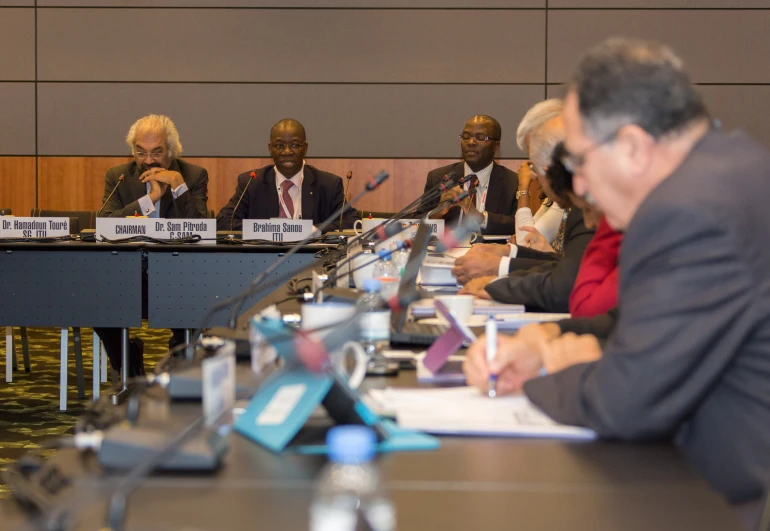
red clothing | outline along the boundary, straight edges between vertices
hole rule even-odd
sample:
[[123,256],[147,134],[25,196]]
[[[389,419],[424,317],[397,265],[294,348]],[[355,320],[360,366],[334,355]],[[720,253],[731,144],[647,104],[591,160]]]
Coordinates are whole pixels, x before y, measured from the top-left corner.
[[622,238],[622,233],[616,232],[607,223],[603,217],[593,238],[586,248],[574,286],[569,299],[569,310],[573,317],[591,317],[605,313],[617,305],[618,293],[618,260]]

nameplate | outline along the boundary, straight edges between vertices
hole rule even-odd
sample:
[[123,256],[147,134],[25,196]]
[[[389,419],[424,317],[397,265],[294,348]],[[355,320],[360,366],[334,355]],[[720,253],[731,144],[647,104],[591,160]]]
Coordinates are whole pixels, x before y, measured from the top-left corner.
[[166,240],[183,238],[195,235],[200,235],[202,239],[207,239],[204,243],[215,243],[216,233],[216,219],[173,219],[127,217],[129,218],[96,218],[96,241],[106,238],[111,240],[128,238],[136,236],[144,236]]
[[175,239],[186,238],[197,235],[201,237],[202,241],[197,243],[216,244],[216,219],[152,219],[152,227],[154,231],[154,237],[165,239]]
[[[444,236],[444,225],[445,223],[443,219],[430,219],[423,222],[430,227],[430,234],[440,238]],[[405,238],[411,239],[415,237],[419,224],[424,220],[418,219],[405,219],[401,221],[403,227],[408,224],[412,225],[403,231],[406,235]]]
[[212,426],[216,424],[226,411],[231,411],[235,402],[236,395],[235,388],[235,344],[229,340],[219,351],[217,355],[203,360],[202,365],[202,382],[203,386],[202,401],[203,410],[206,426]]
[[302,240],[311,236],[313,231],[313,224],[312,220],[292,220],[280,218],[273,219],[243,220],[242,233],[244,240],[263,240],[280,243],[285,242],[294,242]]
[[70,235],[70,222],[69,218],[63,217],[3,217],[0,221],[0,237],[5,238],[40,238],[66,236]]

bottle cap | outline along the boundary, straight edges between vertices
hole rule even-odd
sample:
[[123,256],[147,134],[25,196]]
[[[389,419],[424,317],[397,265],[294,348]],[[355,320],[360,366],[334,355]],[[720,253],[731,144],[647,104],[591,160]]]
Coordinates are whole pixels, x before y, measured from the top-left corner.
[[374,431],[369,427],[357,425],[344,425],[331,428],[328,433],[326,439],[330,460],[335,463],[344,464],[359,464],[368,463],[372,458],[375,452],[376,437]]
[[370,293],[375,292],[379,292],[381,289],[381,281],[377,278],[364,279],[364,291]]
[[388,260],[391,259],[391,252],[385,249],[381,249],[378,254],[379,254],[380,258],[384,260]]

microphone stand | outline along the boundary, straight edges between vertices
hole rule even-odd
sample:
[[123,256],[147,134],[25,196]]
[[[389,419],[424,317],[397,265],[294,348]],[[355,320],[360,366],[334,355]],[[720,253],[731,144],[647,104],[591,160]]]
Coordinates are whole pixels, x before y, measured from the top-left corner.
[[[346,202],[349,188],[350,182],[352,178],[352,171],[348,171],[346,175],[346,184],[344,192],[344,199]],[[343,221],[344,211],[340,213],[339,224],[339,229],[340,233],[343,229],[342,227]]]
[[121,183],[123,182],[124,178],[124,174],[122,174],[118,177],[118,181],[115,186],[110,193],[103,203],[99,210],[97,212],[95,217],[99,217],[99,215],[103,210],[106,205],[109,201]]

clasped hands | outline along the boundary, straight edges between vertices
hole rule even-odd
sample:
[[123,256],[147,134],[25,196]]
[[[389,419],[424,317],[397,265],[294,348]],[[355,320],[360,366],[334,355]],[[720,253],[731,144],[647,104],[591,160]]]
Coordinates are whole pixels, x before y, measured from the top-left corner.
[[150,182],[150,188],[149,195],[153,203],[158,202],[168,188],[176,189],[184,183],[184,179],[180,173],[175,171],[157,167],[153,167],[141,174],[139,178],[142,183]]
[[571,333],[560,335],[560,328],[554,323],[528,325],[520,329],[516,336],[498,335],[498,349],[492,362],[488,365],[486,351],[486,339],[483,335],[475,341],[468,350],[463,365],[467,383],[480,389],[483,394],[487,392],[490,374],[497,374],[497,394],[520,393],[525,382],[540,375],[543,369],[549,373],[556,372],[575,364],[595,361],[602,356],[601,348],[596,338],[591,335],[578,335]]

